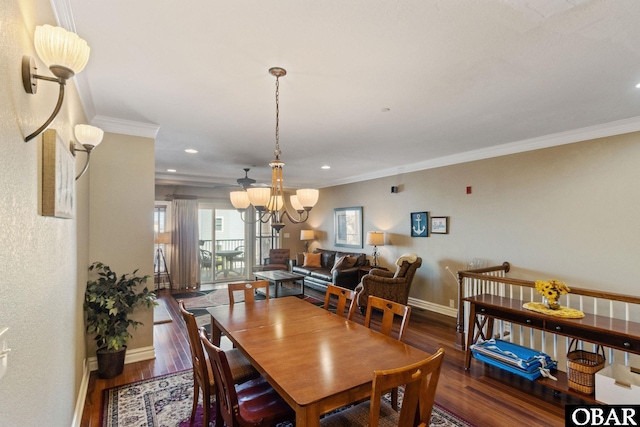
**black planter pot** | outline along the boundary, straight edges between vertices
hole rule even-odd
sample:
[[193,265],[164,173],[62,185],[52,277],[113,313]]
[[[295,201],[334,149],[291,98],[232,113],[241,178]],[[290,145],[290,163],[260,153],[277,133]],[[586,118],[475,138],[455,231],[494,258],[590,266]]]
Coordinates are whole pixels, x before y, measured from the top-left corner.
[[100,378],[105,379],[113,378],[119,375],[123,372],[126,349],[125,345],[121,350],[115,351],[108,351],[105,349],[101,349],[97,350],[98,374]]

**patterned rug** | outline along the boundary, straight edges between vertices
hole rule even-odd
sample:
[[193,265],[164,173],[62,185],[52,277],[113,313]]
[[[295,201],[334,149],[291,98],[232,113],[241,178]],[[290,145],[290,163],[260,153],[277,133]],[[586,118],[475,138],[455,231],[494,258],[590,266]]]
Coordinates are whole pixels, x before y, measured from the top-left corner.
[[[185,427],[202,425],[202,407],[200,402],[195,421],[192,425],[189,420],[191,411],[193,391],[193,382],[192,371],[188,370],[136,382],[118,387],[105,390],[104,397],[102,419],[102,427]],[[436,404],[433,409],[430,427],[472,427],[472,425]],[[212,418],[215,419],[215,408],[212,404]],[[209,427],[215,426],[215,422],[211,421]],[[291,427],[290,423],[280,427]],[[400,392],[399,398],[403,397]]]

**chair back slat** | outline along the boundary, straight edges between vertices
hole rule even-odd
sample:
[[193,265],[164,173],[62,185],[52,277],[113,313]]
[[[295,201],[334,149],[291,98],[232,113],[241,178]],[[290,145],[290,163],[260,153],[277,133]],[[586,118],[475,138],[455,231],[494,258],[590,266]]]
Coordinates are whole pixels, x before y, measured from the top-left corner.
[[255,300],[255,294],[257,289],[264,289],[266,297],[266,299],[269,299],[269,282],[266,280],[259,280],[257,281],[251,281],[231,283],[228,285],[228,289],[229,297],[230,304],[234,304],[235,300],[234,293],[237,291],[242,291],[244,294],[244,303],[253,303]]
[[328,284],[325,295],[324,308],[326,310],[330,310],[332,300],[337,299],[336,314],[343,317],[347,318],[348,320],[352,320],[355,309],[355,301],[357,295],[355,291],[331,284]]
[[372,313],[374,309],[382,311],[381,327],[380,332],[388,336],[392,336],[392,332],[395,318],[395,316],[401,317],[401,321],[397,339],[402,341],[407,328],[411,311],[411,307],[403,304],[370,295],[368,299],[364,325],[367,327],[371,328],[371,323]]

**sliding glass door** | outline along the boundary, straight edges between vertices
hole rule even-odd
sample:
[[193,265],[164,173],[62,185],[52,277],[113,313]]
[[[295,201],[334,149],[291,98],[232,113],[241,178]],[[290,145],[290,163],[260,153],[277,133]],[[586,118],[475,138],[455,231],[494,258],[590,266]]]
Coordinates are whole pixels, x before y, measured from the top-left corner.
[[247,278],[252,267],[247,264],[248,254],[253,252],[247,244],[247,227],[236,210],[232,209],[222,209],[206,204],[199,204],[199,235],[201,274],[201,283],[212,283],[218,281],[241,280]]

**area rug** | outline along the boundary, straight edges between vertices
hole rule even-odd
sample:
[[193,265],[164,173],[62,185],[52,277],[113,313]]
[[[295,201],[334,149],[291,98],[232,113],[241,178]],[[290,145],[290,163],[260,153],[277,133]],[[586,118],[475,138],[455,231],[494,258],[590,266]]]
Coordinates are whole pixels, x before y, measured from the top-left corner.
[[[183,300],[186,310],[195,315],[198,327],[204,327],[210,334],[210,316],[207,308],[216,306],[229,304],[228,291],[226,287],[225,288],[203,291],[197,291],[171,294],[176,301]],[[305,294],[304,299],[300,294],[295,295],[315,305],[322,305],[323,301]],[[264,296],[257,294],[255,300],[264,299]],[[286,284],[280,288],[286,290]]]
[[[192,370],[188,370],[157,377],[105,390],[104,394],[102,418],[102,427],[179,427],[198,426],[202,425],[202,407],[200,402],[194,423],[190,425],[190,419],[193,391],[193,383]],[[430,427],[472,427],[472,425],[436,404],[433,409]],[[215,406],[212,405],[212,419],[215,419]],[[288,422],[280,427],[293,427]],[[215,422],[211,421],[209,427],[215,426]]]

